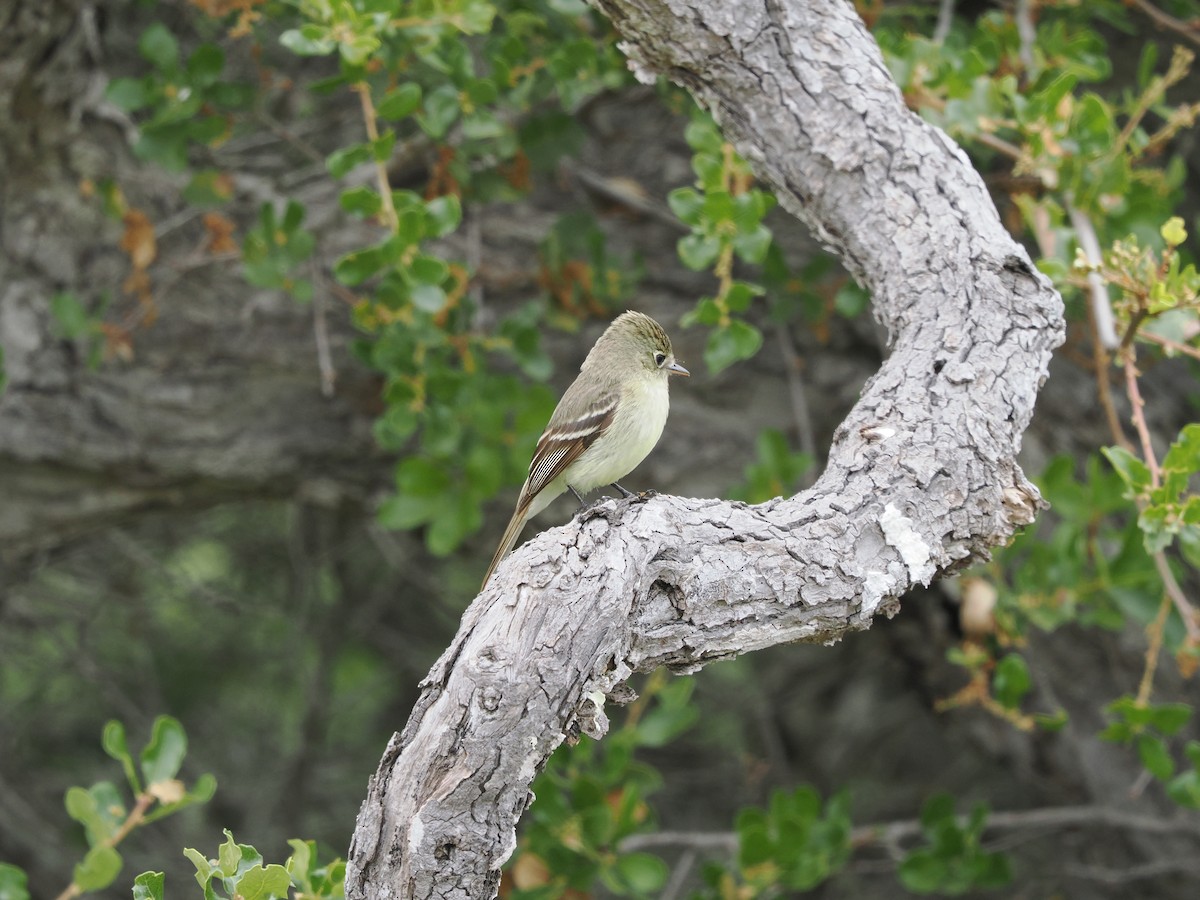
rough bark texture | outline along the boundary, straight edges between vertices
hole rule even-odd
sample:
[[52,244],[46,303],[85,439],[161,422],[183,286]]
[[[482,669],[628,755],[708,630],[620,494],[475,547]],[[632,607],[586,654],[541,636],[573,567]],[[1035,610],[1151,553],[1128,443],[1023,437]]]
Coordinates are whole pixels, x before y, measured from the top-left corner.
[[874,614],[894,612],[903,592],[982,555],[1033,518],[1041,500],[1014,460],[1053,349],[1062,339],[1061,301],[1000,224],[984,186],[962,152],[946,137],[908,112],[868,32],[844,0],[750,4],[600,0],[621,33],[635,67],[671,76],[709,107],[785,208],[804,220],[873,292],[876,314],[891,334],[893,352],[835,436],[825,474],[809,492],[759,506],[671,497],[606,503],[518,549],[466,613],[457,637],[430,673],[408,724],[390,743],[361,810],[349,859],[349,897],[486,897],[494,894],[535,774],[565,736],[605,734],[604,700],[632,673],[664,666],[691,672],[710,661],[789,641],[830,642],[869,625]]

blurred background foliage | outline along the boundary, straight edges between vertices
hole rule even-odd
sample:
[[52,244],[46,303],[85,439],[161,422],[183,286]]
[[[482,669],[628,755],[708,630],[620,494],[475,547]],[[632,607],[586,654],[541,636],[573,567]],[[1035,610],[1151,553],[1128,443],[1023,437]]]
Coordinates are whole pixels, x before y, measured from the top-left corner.
[[[371,373],[356,410],[377,449],[362,453],[362,495],[302,489],[263,492],[237,479],[54,536],[8,555],[0,584],[0,899],[100,890],[122,896],[138,872],[167,872],[166,892],[190,893],[192,868],[214,896],[339,895],[343,854],[368,776],[473,595],[504,513],[558,393],[606,320],[628,306],[647,309],[666,323],[699,378],[675,390],[675,413],[638,486],[762,502],[810,484],[835,426],[884,352],[866,296],[777,209],[709,117],[676,88],[637,86],[605,19],[577,0],[174,0],[68,5],[106,85],[87,114],[125,142],[128,158],[72,184],[123,258],[120,281],[56,283],[40,303],[78,379],[121,378],[161,346],[181,303],[178,286],[202,268],[241,284],[236,303],[282,303],[313,327],[312,391],[339,398],[357,370]],[[1023,461],[1054,508],[992,561],[912,597],[895,619],[842,647],[774,648],[686,680],[651,674],[611,735],[558,751],[537,783],[501,894],[516,897],[698,895],[736,899],[810,891],[832,898],[1006,890],[1021,895],[1194,897],[1200,839],[1200,743],[1194,719],[1200,508],[1189,488],[1198,469],[1195,1],[858,3],[910,107],[963,143],[1010,226],[1068,300],[1069,340],[1056,362]],[[162,896],[163,880],[139,878],[137,896]]]

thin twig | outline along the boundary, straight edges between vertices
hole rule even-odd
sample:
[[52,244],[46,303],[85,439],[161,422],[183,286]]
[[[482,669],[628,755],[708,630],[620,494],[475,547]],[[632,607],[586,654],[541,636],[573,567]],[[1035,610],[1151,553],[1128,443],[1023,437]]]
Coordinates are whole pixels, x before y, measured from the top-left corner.
[[695,849],[689,848],[682,853],[667,884],[660,895],[660,900],[673,900],[680,895],[683,890],[687,877],[695,863],[698,854]]
[[1144,401],[1141,395],[1137,379],[1138,373],[1134,354],[1131,348],[1122,355],[1125,373],[1126,391],[1131,407],[1131,419],[1140,442],[1144,461],[1149,469],[1151,477],[1151,487],[1156,490],[1160,484],[1161,475],[1144,414]]
[[1137,336],[1144,340],[1157,344],[1167,350],[1185,354],[1200,360],[1200,349],[1165,337],[1156,333],[1147,331],[1141,331]]
[[942,45],[948,36],[952,27],[955,8],[955,0],[940,0],[937,22],[932,37],[932,42],[937,45]]
[[1200,33],[1195,26],[1177,18],[1159,9],[1145,0],[1128,0],[1132,5],[1143,12],[1158,25],[1163,28],[1173,31],[1184,38],[1200,45]]
[[1086,214],[1075,206],[1072,198],[1068,196],[1064,198],[1069,217],[1090,267],[1087,276],[1097,339],[1106,350],[1115,350],[1120,343],[1116,333],[1111,304],[1104,279],[1096,269],[1103,263],[1103,257],[1094,225]]
[[[150,806],[157,800],[152,794],[144,792],[138,795],[135,805],[117,831],[96,846],[116,847],[135,828],[141,824]],[[83,890],[77,882],[73,881],[57,896],[56,900],[69,900],[82,894]]]
[[1175,606],[1183,622],[1190,643],[1195,644],[1200,643],[1200,624],[1195,609],[1187,598],[1172,571],[1164,552],[1160,551],[1154,554],[1154,561],[1167,592]]
[[398,233],[398,217],[392,196],[386,162],[375,157],[374,147],[379,138],[375,111],[371,97],[370,86],[364,82],[359,82],[352,87],[359,94],[364,122],[368,137],[372,145],[372,154],[378,187],[381,197],[384,223],[393,234]]
[[1162,646],[1167,618],[1172,605],[1169,593],[1165,591],[1156,617],[1147,629],[1149,640],[1145,656],[1144,670],[1139,686],[1136,702],[1139,707],[1145,707],[1149,702],[1158,660]]
[[312,264],[314,334],[316,345],[322,397],[330,398],[334,396],[337,375],[332,360],[326,315],[324,294],[320,287],[319,271],[315,263]]
[[1018,56],[1024,69],[1028,72],[1032,70],[1034,63],[1033,49],[1036,43],[1037,37],[1030,0],[1017,0],[1014,12],[1014,18],[1019,40],[1019,49]]

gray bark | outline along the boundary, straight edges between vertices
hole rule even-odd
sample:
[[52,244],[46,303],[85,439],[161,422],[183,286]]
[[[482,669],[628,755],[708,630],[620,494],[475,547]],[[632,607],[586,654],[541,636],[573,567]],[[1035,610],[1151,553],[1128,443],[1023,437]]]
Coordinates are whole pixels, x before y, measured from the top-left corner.
[[809,225],[873,293],[875,313],[889,332],[893,351],[835,435],[826,471],[810,491],[760,505],[669,497],[606,503],[531,541],[509,558],[464,616],[457,637],[428,675],[408,724],[389,744],[361,809],[349,858],[347,894],[351,897],[491,897],[515,842],[516,821],[532,799],[528,785],[557,745],[580,732],[599,738],[607,731],[604,703],[632,673],[663,666],[691,672],[710,662],[783,642],[832,642],[894,611],[906,590],[981,557],[1033,518],[1042,501],[1014,461],[1051,355],[1063,336],[1060,298],[1001,225],[983,184],[957,145],[908,111],[871,37],[845,0],[740,4],[643,0],[598,0],[620,32],[634,67],[682,83],[708,108],[785,208]]

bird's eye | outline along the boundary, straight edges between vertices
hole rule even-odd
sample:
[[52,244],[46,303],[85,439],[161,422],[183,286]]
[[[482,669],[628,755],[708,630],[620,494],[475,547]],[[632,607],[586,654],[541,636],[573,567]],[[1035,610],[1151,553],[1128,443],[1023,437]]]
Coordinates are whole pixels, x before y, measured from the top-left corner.
[[656,366],[661,367],[664,363],[666,359],[666,354],[660,351],[659,351],[654,354],[654,359]]

